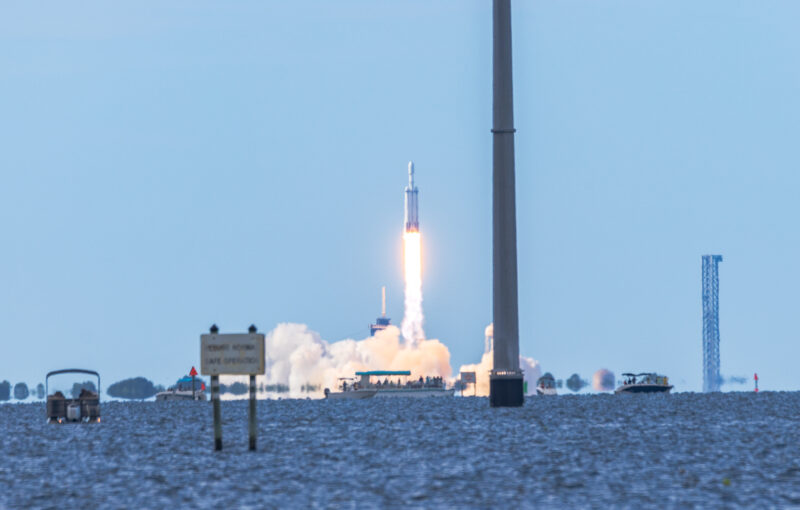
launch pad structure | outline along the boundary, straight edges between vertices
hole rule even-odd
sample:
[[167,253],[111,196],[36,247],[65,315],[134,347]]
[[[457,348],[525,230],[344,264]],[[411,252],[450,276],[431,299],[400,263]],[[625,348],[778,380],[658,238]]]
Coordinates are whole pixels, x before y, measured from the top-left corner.
[[519,365],[519,333],[518,310],[514,148],[512,58],[510,0],[493,0],[493,235],[493,326],[494,330],[493,369],[490,374],[490,406],[495,407],[518,407],[524,404],[523,375]]
[[702,296],[703,318],[703,392],[715,392],[720,391],[721,378],[720,371],[720,344],[719,321],[719,274],[718,265],[722,260],[722,255],[703,255],[702,260]]
[[379,331],[387,329],[390,324],[390,318],[386,316],[386,287],[382,285],[381,292],[382,298],[381,315],[377,318],[375,323],[369,325],[370,332],[370,336],[374,336]]

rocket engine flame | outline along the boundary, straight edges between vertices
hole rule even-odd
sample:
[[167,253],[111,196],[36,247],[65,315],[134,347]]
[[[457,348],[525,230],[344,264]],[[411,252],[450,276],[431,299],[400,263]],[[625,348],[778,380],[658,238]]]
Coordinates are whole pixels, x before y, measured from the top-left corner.
[[425,334],[423,329],[422,290],[421,242],[420,232],[404,232],[404,266],[405,288],[405,311],[401,327],[403,337],[411,346],[416,345],[425,339]]

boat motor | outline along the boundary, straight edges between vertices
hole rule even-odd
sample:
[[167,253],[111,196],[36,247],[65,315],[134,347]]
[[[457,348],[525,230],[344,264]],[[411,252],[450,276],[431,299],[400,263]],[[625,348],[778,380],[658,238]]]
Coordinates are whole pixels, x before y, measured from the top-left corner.
[[76,422],[81,420],[81,405],[78,403],[72,403],[67,406],[67,410],[66,416],[68,421],[74,421]]

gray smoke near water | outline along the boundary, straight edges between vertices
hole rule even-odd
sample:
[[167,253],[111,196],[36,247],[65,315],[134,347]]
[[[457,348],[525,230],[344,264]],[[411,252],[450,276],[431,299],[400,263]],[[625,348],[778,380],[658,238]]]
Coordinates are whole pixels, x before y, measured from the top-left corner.
[[614,390],[615,384],[615,377],[614,373],[607,369],[600,369],[594,373],[593,378],[593,388],[597,391],[609,391]]

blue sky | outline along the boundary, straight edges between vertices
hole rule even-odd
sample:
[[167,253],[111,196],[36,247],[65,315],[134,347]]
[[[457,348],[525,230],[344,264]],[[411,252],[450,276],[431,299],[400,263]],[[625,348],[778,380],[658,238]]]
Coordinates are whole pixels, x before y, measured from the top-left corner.
[[[426,333],[449,345],[453,366],[480,360],[484,328],[491,320],[491,10],[490,1],[343,1],[335,2],[88,2],[83,4],[4,2],[0,7],[0,297],[3,351],[0,379],[37,383],[48,370],[71,366],[98,368],[107,382],[139,375],[169,384],[197,362],[198,336],[214,321],[225,331],[243,330],[254,321],[263,332],[285,321],[306,323],[329,341],[363,336],[379,310],[380,285],[387,285],[390,317],[398,324],[402,315],[401,233],[407,160],[416,161],[423,238]],[[701,389],[701,254],[721,252],[721,349],[723,374],[750,377],[757,370],[763,389],[795,389],[800,344],[794,321],[800,280],[797,189],[800,185],[800,66],[800,3],[790,2],[595,1],[512,2],[513,25],[521,333],[521,351],[562,379],[576,371],[588,379],[595,370],[654,370],[668,374],[680,391]]]

